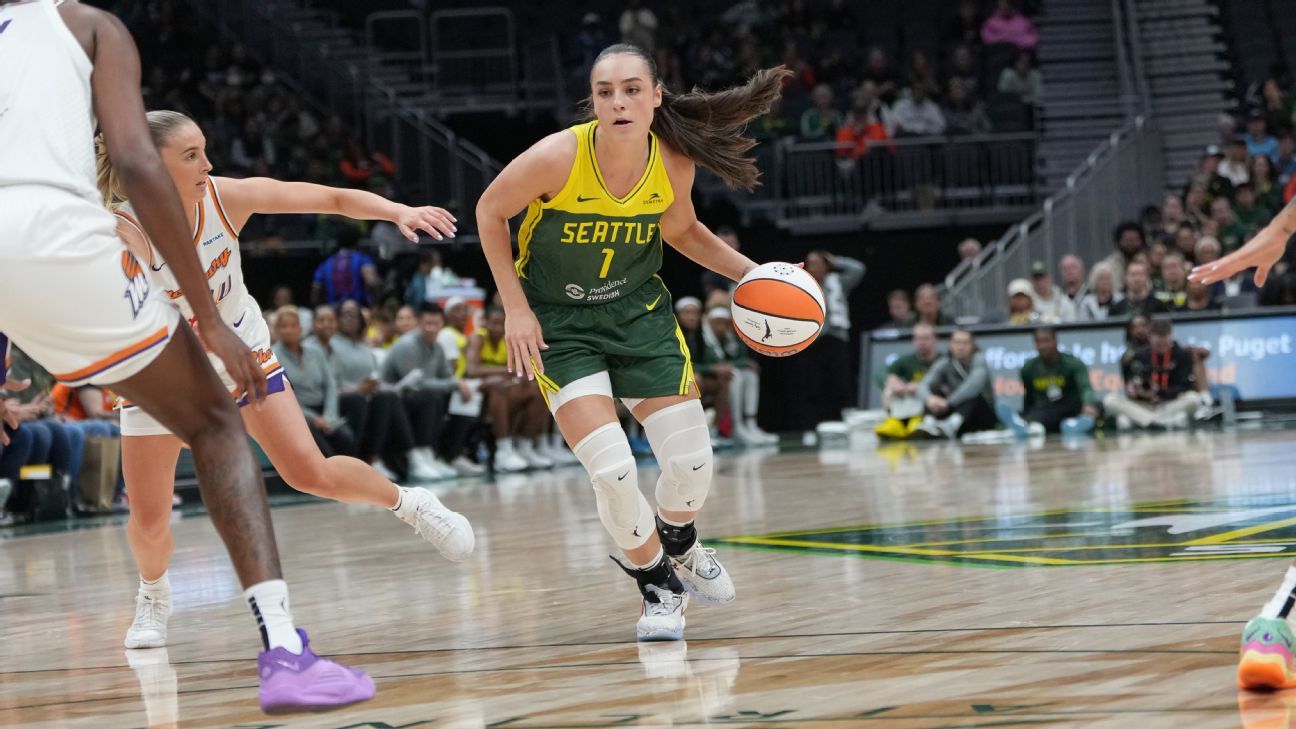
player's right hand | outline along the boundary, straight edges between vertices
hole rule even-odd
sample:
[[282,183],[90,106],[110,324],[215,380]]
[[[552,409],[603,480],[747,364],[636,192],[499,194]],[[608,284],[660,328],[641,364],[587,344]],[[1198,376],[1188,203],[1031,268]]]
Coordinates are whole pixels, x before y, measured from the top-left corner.
[[266,375],[245,343],[223,321],[218,321],[196,330],[206,349],[220,358],[231,378],[237,386],[237,392],[246,394],[250,402],[258,402],[267,395]]
[[511,310],[506,313],[506,329],[505,338],[508,356],[507,366],[510,373],[525,374],[528,380],[534,380],[536,374],[543,374],[544,368],[540,351],[548,349],[548,345],[544,343],[540,324],[529,306],[516,310]]
[[1195,267],[1189,274],[1189,280],[1207,285],[1227,279],[1239,272],[1253,267],[1257,269],[1253,279],[1257,287],[1262,287],[1267,280],[1270,270],[1281,258],[1285,252],[1289,240],[1292,236],[1279,221],[1286,218],[1280,215],[1242,247],[1230,254],[1216,261]]

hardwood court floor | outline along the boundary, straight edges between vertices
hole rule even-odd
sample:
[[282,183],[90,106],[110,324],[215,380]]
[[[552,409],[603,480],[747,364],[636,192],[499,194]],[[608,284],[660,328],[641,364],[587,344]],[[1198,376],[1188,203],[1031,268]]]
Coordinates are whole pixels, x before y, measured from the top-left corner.
[[442,497],[475,521],[479,551],[464,565],[447,564],[390,513],[318,502],[276,509],[274,514],[299,624],[309,627],[316,649],[367,669],[378,680],[377,700],[336,714],[267,719],[255,708],[255,629],[214,531],[204,517],[178,520],[170,649],[127,656],[120,643],[133,611],[134,577],[120,520],[102,527],[9,537],[0,546],[0,725],[31,727],[234,726],[540,728],[633,726],[816,727],[1286,727],[1296,714],[1296,695],[1239,696],[1232,674],[1240,628],[1276,586],[1296,545],[1296,433],[1256,431],[1167,435],[1032,446],[856,445],[814,452],[749,452],[723,457],[702,527],[722,556],[737,580],[740,600],[727,608],[690,607],[687,644],[635,645],[636,593],[605,556],[609,548],[580,469],[462,485]]

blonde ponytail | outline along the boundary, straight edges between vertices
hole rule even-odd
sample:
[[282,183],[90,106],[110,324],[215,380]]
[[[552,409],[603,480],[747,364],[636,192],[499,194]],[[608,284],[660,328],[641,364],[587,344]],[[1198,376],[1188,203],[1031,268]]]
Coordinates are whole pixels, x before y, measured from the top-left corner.
[[[99,133],[95,138],[97,185],[103,200],[103,204],[110,210],[114,210],[127,200],[119,178],[113,166],[103,134]],[[195,123],[183,113],[167,110],[157,110],[146,113],[150,136],[156,148],[161,149],[175,131],[186,123]]]

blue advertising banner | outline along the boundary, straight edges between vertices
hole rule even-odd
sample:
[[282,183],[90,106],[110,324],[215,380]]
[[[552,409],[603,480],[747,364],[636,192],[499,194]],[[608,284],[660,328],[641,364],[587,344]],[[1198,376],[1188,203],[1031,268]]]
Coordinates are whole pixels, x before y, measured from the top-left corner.
[[[1206,363],[1209,383],[1236,386],[1243,400],[1296,399],[1296,316],[1289,312],[1283,314],[1176,321],[1173,334],[1180,345],[1204,347],[1213,353]],[[1119,362],[1125,350],[1123,321],[1105,326],[1058,327],[1059,348],[1077,357],[1088,366],[1091,382],[1099,399],[1122,388]],[[997,396],[1019,407],[1023,391],[1019,373],[1024,363],[1035,355],[1031,327],[975,330],[977,345],[989,364]],[[913,349],[907,336],[900,339],[878,331],[869,341],[867,407],[881,407],[880,383],[890,362]],[[941,329],[942,349],[949,332]]]

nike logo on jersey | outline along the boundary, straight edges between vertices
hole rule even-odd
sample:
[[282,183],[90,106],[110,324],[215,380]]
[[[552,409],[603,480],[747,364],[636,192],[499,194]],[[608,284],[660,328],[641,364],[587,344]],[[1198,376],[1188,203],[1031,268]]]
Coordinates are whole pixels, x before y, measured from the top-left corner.
[[246,316],[246,311],[240,318],[240,319],[233,324],[233,328],[238,328],[242,323],[244,320]]
[[0,33],[2,33],[8,28],[12,21],[12,19],[8,19],[3,22],[0,26]]
[[156,265],[150,264],[150,269],[155,272],[159,272],[166,266],[165,262],[160,265]]
[[586,202],[596,200],[601,198],[596,196],[592,197],[583,197],[578,194],[577,198],[577,202]]
[[653,311],[657,305],[660,301],[662,297],[660,294],[655,300],[651,303],[645,306],[648,311]]

